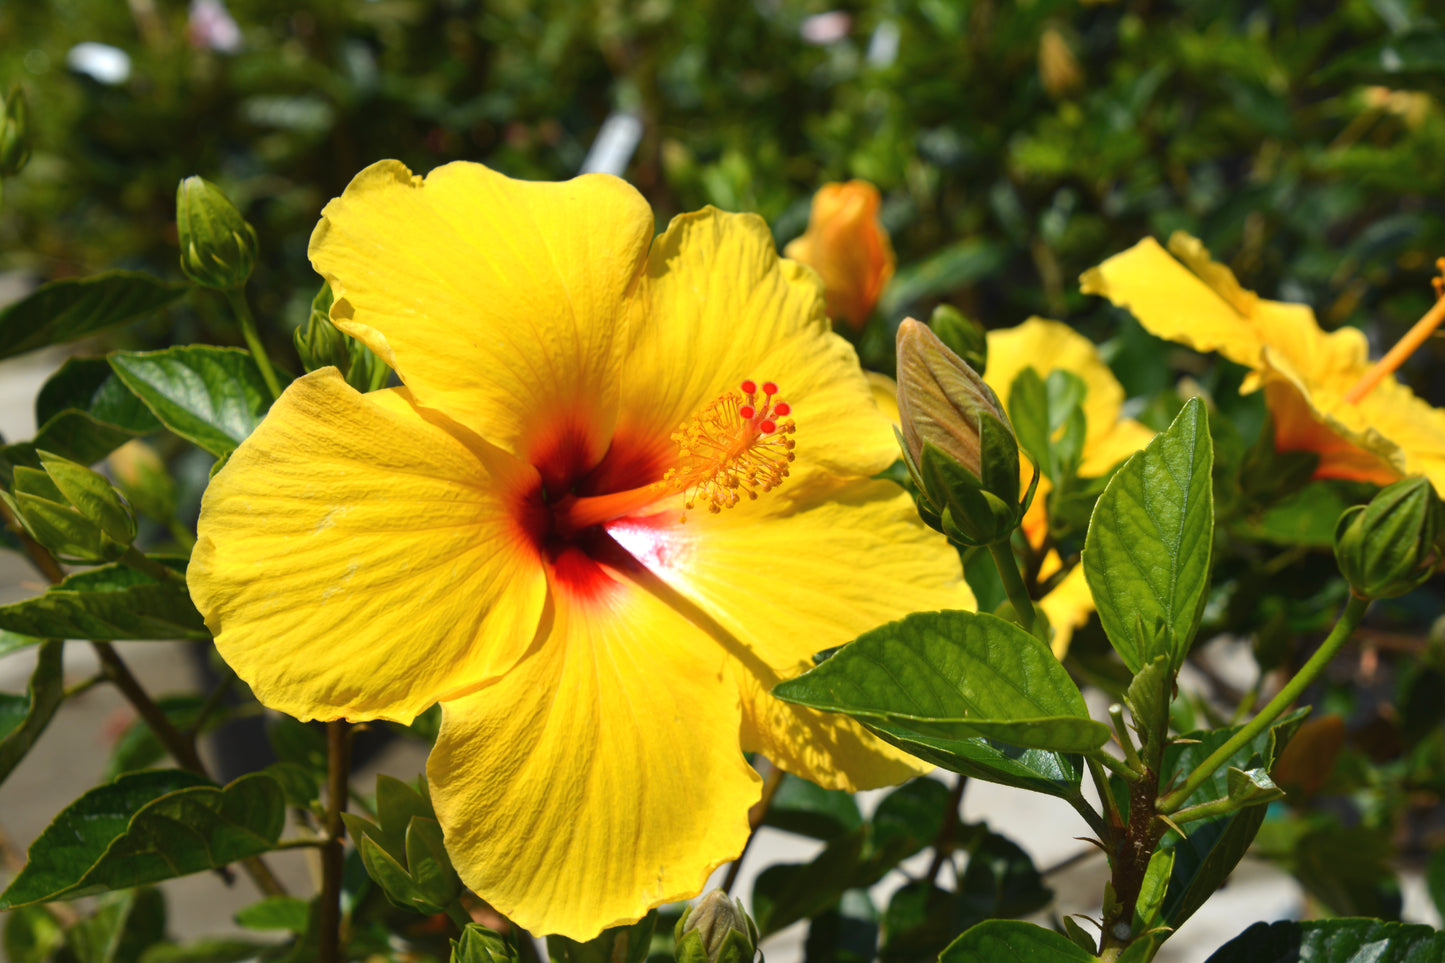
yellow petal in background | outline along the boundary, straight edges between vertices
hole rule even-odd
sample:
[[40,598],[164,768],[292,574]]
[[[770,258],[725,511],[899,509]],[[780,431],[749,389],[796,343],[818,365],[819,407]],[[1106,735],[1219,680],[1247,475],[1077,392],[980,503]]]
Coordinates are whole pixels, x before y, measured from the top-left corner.
[[440,698],[463,692],[511,666],[533,638],[547,589],[541,563],[518,522],[516,497],[538,483],[534,471],[465,432],[413,407],[404,390],[357,394],[329,367],[295,381],[212,481],[203,500],[197,545],[187,574],[190,590],[223,656],[265,705],[303,719],[389,719],[405,723]]
[[[891,482],[860,481],[841,486],[811,488],[808,499],[790,504],[790,514],[760,518],[744,506],[719,515],[697,514],[681,526],[660,528],[633,519],[609,526],[609,533],[638,560],[718,625],[718,634],[732,640],[737,670],[764,683],[750,686],[743,747],[762,751],[785,769],[830,787],[858,788],[896,782],[910,772],[897,753],[840,716],[823,716],[786,707],[761,692],[773,683],[802,673],[815,652],[847,642],[868,630],[918,610],[974,607],[955,551],[943,538],[920,525],[910,497]],[[754,502],[757,512],[772,496]]]
[[627,183],[607,175],[589,175],[561,183],[518,182],[477,164],[458,162],[434,170],[423,180],[395,161],[382,161],[359,173],[342,196],[328,203],[309,244],[313,265],[330,283],[336,297],[332,319],[390,363],[421,404],[441,410],[494,443],[536,465],[591,467],[606,449],[616,405],[619,338],[625,337],[631,292],[638,286],[653,228],[652,211]]
[[505,677],[463,699],[443,704],[443,727],[428,763],[428,781],[450,854],[464,882],[494,907],[533,933],[558,933],[586,941],[605,927],[636,920],[657,904],[693,897],[716,867],[738,855],[749,833],[748,809],[760,796],[760,781],[738,748],[739,700],[723,650],[675,611],[637,586],[621,580],[588,602],[558,592],[548,614],[547,634],[529,656]]

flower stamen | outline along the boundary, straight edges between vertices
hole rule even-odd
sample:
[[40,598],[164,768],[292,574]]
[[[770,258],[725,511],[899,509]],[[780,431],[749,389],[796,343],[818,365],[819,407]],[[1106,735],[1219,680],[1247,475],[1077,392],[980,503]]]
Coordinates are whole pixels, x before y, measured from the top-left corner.
[[714,514],[776,487],[789,475],[789,465],[794,459],[794,424],[789,403],[780,400],[776,383],[745,380],[738,389],[725,392],[670,436],[678,445],[677,463],[657,482],[625,491],[582,497],[567,495],[551,504],[553,533],[568,538],[584,529],[645,510],[665,497],[682,493],[686,511],[702,506]]
[[777,487],[789,473],[789,465],[794,459],[793,424],[790,405],[777,397],[779,389],[775,383],[765,382],[760,386],[752,380],[744,380],[739,391],[727,391],[671,436],[679,446],[679,463],[667,472],[661,483],[685,495],[685,509],[692,510],[703,504],[713,514]]
[[[1400,367],[1433,333],[1445,318],[1445,281],[1436,277],[1433,281],[1437,299],[1429,311],[1378,361],[1344,394],[1344,401],[1353,404],[1362,399],[1382,381]],[[1439,258],[1436,263],[1437,268],[1445,273],[1445,258]]]

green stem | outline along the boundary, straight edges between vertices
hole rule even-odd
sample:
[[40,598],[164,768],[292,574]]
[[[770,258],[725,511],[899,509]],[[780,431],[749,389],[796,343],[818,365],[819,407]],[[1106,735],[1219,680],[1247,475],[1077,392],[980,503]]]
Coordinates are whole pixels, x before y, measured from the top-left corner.
[[348,723],[342,719],[326,723],[328,751],[328,791],[324,843],[322,849],[322,887],[320,897],[320,923],[318,937],[318,960],[322,963],[342,963],[342,924],[340,903],[344,850],[344,825],[341,815],[345,810],[348,793],[350,762],[350,735]]
[[1142,776],[1142,770],[1135,770],[1125,761],[1119,759],[1101,749],[1093,752],[1089,755],[1090,759],[1100,764],[1122,778],[1129,782],[1137,782]]
[[1237,752],[1276,721],[1296,700],[1333,659],[1355,630],[1371,601],[1352,594],[1329,636],[1299,671],[1257,715],[1207,758],[1175,789],[1159,801],[1157,810],[1169,815],[1178,810],[1186,799],[1206,781]]
[[459,931],[464,931],[469,924],[474,921],[461,904],[459,900],[454,900],[444,908],[447,915]]
[[1027,591],[1010,544],[1006,538],[992,543],[988,547],[1000,576],[1008,598],[1014,609],[1020,625],[1031,633],[1034,629],[1035,617],[1034,604]]
[[258,334],[255,321],[245,297],[244,285],[224,291],[225,295],[240,325],[243,336],[273,397],[278,399],[282,390]]

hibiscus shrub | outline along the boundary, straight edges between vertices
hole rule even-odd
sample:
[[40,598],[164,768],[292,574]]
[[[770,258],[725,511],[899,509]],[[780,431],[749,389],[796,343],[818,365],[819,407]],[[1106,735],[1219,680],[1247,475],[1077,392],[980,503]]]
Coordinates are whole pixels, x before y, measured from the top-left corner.
[[[35,397],[36,435],[0,446],[3,540],[47,585],[0,609],[0,657],[32,662],[27,690],[0,694],[0,789],[20,793],[17,765],[56,753],[43,736],[90,685],[113,684],[135,711],[98,780],[9,861],[1,901],[4,956],[18,961],[740,961],[799,952],[777,934],[797,924],[807,960],[1162,960],[1192,940],[1188,924],[1250,854],[1297,881],[1303,918],[1244,925],[1209,961],[1445,959],[1445,940],[1401,896],[1406,872],[1445,910],[1445,857],[1433,854],[1445,777],[1439,570],[1445,547],[1445,410],[1431,367],[1445,291],[1428,266],[1445,233],[1432,182],[1444,37],[1422,3],[1350,4],[1328,17],[1291,3],[1198,5],[858,3],[853,14],[762,4],[413,3],[280,11],[235,0],[242,34],[219,3],[172,11],[129,5],[145,44],[119,81],[81,53],[64,81],[5,90],[0,110],[0,212],[7,266],[65,251],[55,275],[0,309],[0,360],[69,345]],[[229,936],[172,939],[161,883],[183,876],[252,893]],[[140,682],[115,642],[173,640],[206,655],[209,690],[158,696]],[[962,812],[980,781],[1063,814],[1016,839]],[[358,784],[355,757],[378,737],[421,745],[426,766]],[[0,66],[42,77],[64,54],[39,41],[0,48]],[[203,120],[226,135],[156,158],[152,145]],[[771,831],[813,847],[806,862],[774,862],[753,839]],[[36,8],[0,9],[0,34],[42,35]],[[1074,836],[1080,852],[1054,867],[1034,864],[1040,843]],[[304,892],[275,866],[298,849],[313,872]],[[67,680],[65,649],[93,652],[96,675]],[[53,216],[61,182],[86,199],[72,219]],[[1068,868],[1091,874],[1083,898],[1057,883]],[[190,171],[228,169],[229,193]]]

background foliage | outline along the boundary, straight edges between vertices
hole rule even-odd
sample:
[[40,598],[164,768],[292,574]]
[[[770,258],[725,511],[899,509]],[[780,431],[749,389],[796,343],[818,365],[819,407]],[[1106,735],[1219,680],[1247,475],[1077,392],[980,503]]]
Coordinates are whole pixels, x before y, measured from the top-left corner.
[[[811,194],[824,182],[862,176],[879,185],[900,268],[861,347],[875,368],[891,367],[889,324],[945,301],[989,327],[1011,326],[1036,313],[1067,320],[1101,343],[1139,418],[1162,430],[1181,406],[1173,385],[1182,372],[1212,398],[1219,501],[1215,575],[1200,637],[1227,631],[1253,638],[1260,673],[1299,663],[1344,595],[1327,550],[1337,510],[1362,496],[1358,486],[1313,484],[1286,506],[1271,466],[1250,458],[1264,420],[1260,399],[1236,397],[1240,370],[1150,339],[1127,314],[1077,292],[1077,275],[1144,236],[1188,230],[1262,295],[1312,304],[1326,329],[1352,323],[1386,346],[1430,303],[1430,265],[1445,249],[1445,29],[1428,0],[1196,0],[1081,3],[1070,0],[860,0],[850,3],[708,0],[404,0],[232,1],[242,43],[233,53],[206,47],[177,0],[56,0],[0,5],[0,82],[20,82],[30,99],[33,158],[20,177],[7,180],[0,215],[0,270],[40,283],[124,267],[178,280],[174,188],[196,172],[219,184],[259,232],[262,256],[249,291],[263,337],[282,368],[298,369],[290,332],[305,321],[318,284],[304,253],[321,205],[371,160],[395,156],[420,173],[453,159],[481,160],[514,176],[556,180],[576,173],[605,120],[618,111],[641,119],[641,140],[626,173],[664,219],[705,204],[763,214],[781,244],[803,232]],[[1437,845],[1445,777],[1445,656],[1431,624],[1440,611],[1439,584],[1376,609],[1355,648],[1306,699],[1340,720],[1291,775],[1294,795],[1263,824],[1256,849],[1296,873],[1321,914],[1398,916],[1394,860],[1424,862]],[[176,301],[140,325],[112,330],[94,349],[147,350],[195,341],[240,344],[220,298],[199,294]],[[178,524],[143,530],[148,546],[184,545],[210,461],[171,438]],[[815,914],[818,945],[840,953],[827,928],[862,919],[854,887],[815,906],[768,905],[763,927]],[[1076,636],[1071,670],[1113,692],[1126,684],[1096,623]],[[896,908],[897,958],[940,948],[927,932],[929,891]],[[128,77],[108,84],[67,65],[80,42],[110,43],[130,57]],[[1439,339],[1400,373],[1427,400],[1445,404]],[[884,829],[848,810],[849,826],[812,831],[832,845],[875,846]],[[1230,721],[1216,706],[1188,698],[1174,706],[1178,731]],[[278,754],[302,773],[315,762],[303,729]],[[1024,913],[1038,907],[1036,878],[1021,870],[1011,906]],[[1088,504],[1059,523],[1062,544],[1081,543]],[[1013,845],[981,828],[967,843],[977,851]],[[1213,679],[1213,694],[1248,705],[1252,695]],[[140,920],[149,910],[137,896],[114,912]],[[133,435],[157,427],[137,409]],[[921,849],[930,833],[896,849]]]

